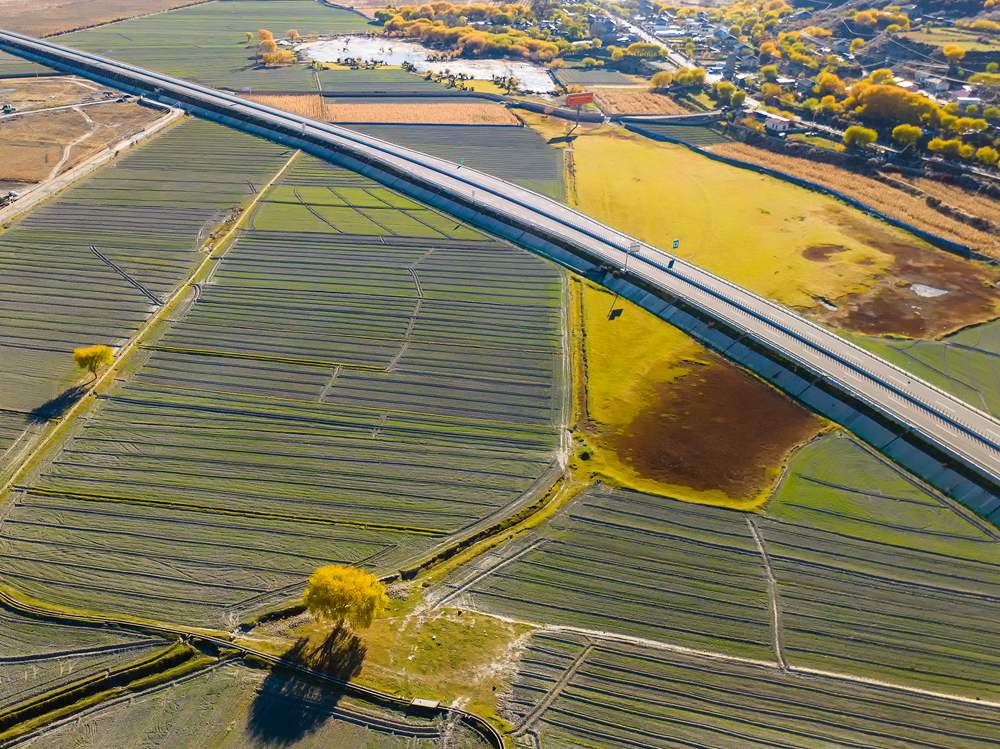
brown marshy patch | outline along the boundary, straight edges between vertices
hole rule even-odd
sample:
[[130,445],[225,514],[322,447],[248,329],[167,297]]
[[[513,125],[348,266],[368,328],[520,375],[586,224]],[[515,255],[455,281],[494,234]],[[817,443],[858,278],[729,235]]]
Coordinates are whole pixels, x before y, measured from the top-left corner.
[[816,244],[808,247],[801,253],[804,258],[818,262],[826,262],[834,255],[847,251],[847,248],[841,245],[831,244]]
[[853,236],[893,258],[893,264],[871,288],[862,293],[837,299],[837,310],[817,311],[828,323],[846,330],[869,334],[892,334],[921,338],[937,337],[968,325],[988,321],[1000,314],[1000,295],[997,290],[997,273],[989,267],[931,247],[901,233],[854,215],[847,210],[836,210],[833,215]]
[[789,453],[798,445],[813,437],[824,425],[820,419],[767,384],[706,350],[697,365],[690,367],[687,373],[668,382],[652,383],[641,396],[643,407],[627,425],[604,431],[600,440],[615,452],[620,460],[637,474],[658,482],[689,487],[699,492],[720,492],[728,497],[749,500],[758,496],[772,485]]

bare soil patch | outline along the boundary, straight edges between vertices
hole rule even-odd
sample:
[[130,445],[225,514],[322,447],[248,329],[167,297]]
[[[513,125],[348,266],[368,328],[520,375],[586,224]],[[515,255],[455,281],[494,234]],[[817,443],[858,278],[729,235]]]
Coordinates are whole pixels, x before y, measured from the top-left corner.
[[45,36],[175,8],[198,4],[207,0],[0,0],[0,17],[3,28],[35,36]]
[[652,383],[642,397],[644,407],[626,427],[604,434],[603,441],[639,474],[664,483],[681,484],[699,491],[720,491],[731,497],[754,497],[772,484],[775,466],[781,465],[793,447],[813,437],[823,424],[808,411],[758,379],[706,351],[700,361],[693,363],[688,373],[669,382]]
[[[941,251],[937,251],[900,240],[898,234],[839,210],[834,217],[859,238],[893,257],[893,266],[879,280],[874,287],[861,294],[839,299],[837,310],[816,311],[831,324],[849,330],[876,335],[890,333],[919,338],[937,337],[968,325],[993,319],[1000,311],[1000,299],[996,287],[996,272],[984,266]],[[948,292],[938,296],[921,296],[912,289],[915,283]]]
[[653,92],[639,88],[596,88],[594,91],[596,103],[605,114],[612,115],[628,114],[645,115],[665,115],[686,114],[690,111],[679,104],[673,99],[667,95]]
[[[717,153],[788,172],[842,192],[875,207],[889,215],[914,224],[945,238],[965,244],[985,254],[1000,258],[1000,235],[979,229],[944,214],[928,205],[925,199],[866,176],[832,165],[776,153],[741,143],[726,143],[713,146],[712,150]],[[1000,202],[985,196],[975,196],[960,188],[926,180],[919,180],[920,188],[949,204],[977,216],[1000,223]]]
[[517,118],[504,107],[490,102],[470,101],[425,101],[401,102],[394,100],[381,102],[377,100],[347,101],[338,100],[331,102],[318,95],[254,95],[253,100],[303,116],[333,122],[356,123],[447,124],[478,125],[519,125]]
[[85,108],[86,116],[76,109],[69,109],[29,114],[0,122],[0,180],[36,183],[57,175],[51,173],[63,158],[65,148],[81,137],[87,136],[70,149],[66,159],[59,168],[59,173],[63,173],[100,150],[143,129],[162,116],[162,112],[132,103],[109,103]]
[[[48,77],[4,80],[0,81],[0,102],[11,104],[19,112],[23,112],[69,105],[103,99],[103,91],[109,90],[99,85],[85,81],[73,76]],[[116,97],[121,92],[114,92]]]

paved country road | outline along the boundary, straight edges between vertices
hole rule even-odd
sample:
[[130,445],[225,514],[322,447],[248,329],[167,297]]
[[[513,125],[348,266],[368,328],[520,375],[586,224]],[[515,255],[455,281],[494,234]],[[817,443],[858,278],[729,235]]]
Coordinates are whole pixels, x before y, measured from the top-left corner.
[[[15,33],[0,31],[0,49],[187,109],[229,125],[336,158],[393,188],[441,202],[446,209],[484,228],[540,252],[565,257],[568,252],[595,265],[602,265],[635,284],[655,289],[660,296],[679,298],[782,358],[790,360],[869,407],[903,425],[902,430],[948,455],[951,462],[972,470],[982,488],[974,489],[954,472],[941,479],[946,491],[956,484],[963,486],[953,495],[975,495],[980,514],[1000,513],[1000,422],[803,317],[707,271],[638,241],[558,202],[495,177],[343,128],[294,115],[199,85]],[[843,419],[851,429],[852,417]]]

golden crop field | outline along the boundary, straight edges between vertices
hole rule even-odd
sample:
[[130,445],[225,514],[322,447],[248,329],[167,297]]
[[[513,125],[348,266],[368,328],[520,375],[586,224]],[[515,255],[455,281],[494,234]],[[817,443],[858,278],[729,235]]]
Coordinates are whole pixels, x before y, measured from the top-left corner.
[[510,111],[499,105],[488,102],[472,101],[424,101],[402,102],[398,100],[380,101],[376,99],[353,101],[345,100],[327,101],[319,95],[305,94],[301,95],[253,95],[252,99],[261,103],[314,119],[333,122],[354,123],[437,124],[506,125],[518,125],[519,121]]

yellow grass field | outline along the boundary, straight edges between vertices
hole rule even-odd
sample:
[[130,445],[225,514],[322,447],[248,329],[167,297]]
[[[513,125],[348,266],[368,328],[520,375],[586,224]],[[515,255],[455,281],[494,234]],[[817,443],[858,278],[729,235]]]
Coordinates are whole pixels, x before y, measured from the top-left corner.
[[[578,437],[586,446],[578,450],[575,467],[637,490],[697,502],[745,510],[757,509],[766,502],[791,452],[822,430],[825,423],[763,382],[712,353],[684,333],[633,304],[585,281],[571,281],[571,294],[579,351],[576,382],[585,382],[585,392],[577,391]],[[623,310],[620,316],[608,319],[612,305]],[[586,460],[579,458],[583,450],[590,454]],[[759,428],[766,421],[768,430]]]
[[[896,218],[920,225],[941,236],[967,245],[986,254],[1000,258],[1000,236],[968,225],[930,208],[923,199],[868,177],[831,165],[772,152],[741,143],[727,143],[713,146],[712,151],[736,158],[781,169],[840,191],[869,204]],[[957,187],[926,179],[913,179],[911,183],[926,193],[974,215],[1000,222],[1000,202],[986,196],[971,194]]]
[[[610,126],[584,126],[574,130],[570,154],[569,200],[595,217],[660,248],[670,248],[674,239],[680,240],[679,255],[780,302],[843,329],[863,333],[932,337],[1000,315],[995,271],[937,249],[829,197],[775,179],[712,161],[683,147],[653,141]],[[538,116],[524,118],[549,138],[569,125]],[[949,293],[934,298],[917,295],[910,286],[917,283],[943,289]]]
[[599,107],[605,114],[614,115],[620,114],[663,115],[686,114],[688,110],[666,95],[652,92],[644,89],[632,88],[594,88],[595,101]]
[[253,100],[303,116],[331,122],[370,123],[516,125],[520,124],[516,117],[505,107],[490,102],[466,101],[399,102],[395,101],[381,103],[377,99],[356,101],[338,100],[331,102],[318,95],[304,94],[300,95],[254,95]]

